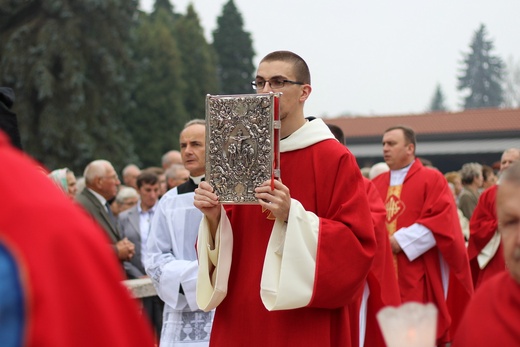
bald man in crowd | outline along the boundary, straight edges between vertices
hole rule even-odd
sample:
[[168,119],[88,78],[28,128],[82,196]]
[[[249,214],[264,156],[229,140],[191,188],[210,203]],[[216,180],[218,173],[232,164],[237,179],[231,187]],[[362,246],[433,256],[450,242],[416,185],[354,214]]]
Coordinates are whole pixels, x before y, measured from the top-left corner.
[[137,189],[137,183],[136,185],[137,178],[141,172],[141,171],[137,165],[133,164],[129,164],[123,168],[122,172],[123,182],[125,186],[132,187],[132,188]]
[[172,150],[167,152],[162,156],[162,161],[161,159],[163,169],[166,170],[172,165],[175,164],[180,164],[184,163],[182,161],[181,152],[177,150]]
[[176,187],[185,182],[189,180],[190,172],[181,164],[173,164],[165,171],[167,188],[169,190]]

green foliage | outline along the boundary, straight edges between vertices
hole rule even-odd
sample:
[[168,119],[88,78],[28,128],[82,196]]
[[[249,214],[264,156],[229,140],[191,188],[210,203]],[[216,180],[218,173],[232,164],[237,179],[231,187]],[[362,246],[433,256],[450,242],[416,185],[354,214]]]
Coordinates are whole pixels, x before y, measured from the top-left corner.
[[244,30],[242,17],[232,0],[230,0],[224,5],[222,14],[217,20],[217,28],[213,33],[213,44],[218,57],[219,88],[221,94],[234,94],[253,93],[250,83],[253,79],[255,68],[253,62],[254,54],[250,34]]
[[164,18],[162,20],[165,24],[171,28],[173,28],[172,24],[177,18],[181,16],[181,15],[174,12],[174,7],[170,1],[171,0],[155,0],[154,8],[150,16],[152,20],[156,20],[159,13],[164,17],[166,15],[171,18],[168,20]]
[[104,1],[88,0],[49,0],[12,3],[0,32],[0,84],[12,87],[16,93],[15,112],[17,113],[24,150],[51,169],[67,166],[77,172],[81,172],[86,164],[93,159],[104,158],[113,162],[116,166],[122,163],[121,158],[135,159],[132,145],[120,119],[128,107],[129,96],[127,84],[132,67],[128,48],[126,44],[129,40],[129,29],[135,24],[132,19],[137,7],[137,0],[108,0]]
[[502,78],[503,63],[500,57],[492,55],[493,42],[486,38],[487,34],[485,26],[483,23],[476,32],[470,47],[470,52],[465,56],[461,74],[458,78],[458,89],[469,93],[464,99],[464,109],[491,107],[500,107],[503,101]]
[[508,108],[516,108],[520,107],[520,60],[516,61],[511,55],[507,61],[505,65],[504,92],[504,106]]
[[[95,159],[108,159],[118,169],[131,162],[144,166],[158,166],[162,154],[169,150],[178,148],[180,132],[187,121],[194,118],[204,118],[206,94],[229,93],[251,93],[250,82],[254,73],[252,41],[249,34],[243,31],[243,21],[232,0],[224,6],[218,29],[214,32],[215,46],[208,44],[198,17],[190,4],[186,15],[176,14],[170,0],[156,0],[153,12],[149,14],[137,10],[138,0],[28,0],[7,2],[0,11],[0,86],[12,87],[17,97],[13,111],[17,113],[24,150],[51,169],[68,166],[80,176],[86,164]],[[225,89],[219,89],[219,78]]]
[[153,16],[142,13],[139,18],[139,25],[136,31],[134,46],[135,60],[137,65],[135,89],[133,95],[133,108],[128,114],[124,121],[132,136],[133,142],[141,164],[145,166],[158,166],[162,154],[179,146],[178,135],[188,117],[183,104],[183,97],[187,86],[182,76],[182,58],[174,33],[171,13],[160,7]]
[[439,83],[436,88],[435,92],[430,105],[429,110],[431,112],[443,111],[447,111],[447,109],[445,105],[445,98],[440,85]]
[[160,8],[161,9],[164,10],[168,13],[174,14],[174,8],[170,1],[168,0],[155,0],[153,14],[156,14]]
[[186,84],[186,91],[184,97],[184,106],[188,113],[190,119],[198,118],[205,119],[205,98],[207,94],[214,94],[218,93],[217,81],[216,58],[216,54],[211,45],[207,43],[198,16],[190,3],[187,10],[187,14],[175,22],[175,30],[182,58],[182,79]]

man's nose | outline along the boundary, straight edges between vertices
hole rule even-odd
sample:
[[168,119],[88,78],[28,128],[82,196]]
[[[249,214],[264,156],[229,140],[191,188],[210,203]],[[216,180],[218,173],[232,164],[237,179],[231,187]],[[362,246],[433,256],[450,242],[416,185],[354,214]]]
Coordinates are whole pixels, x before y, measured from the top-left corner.
[[270,85],[269,81],[265,81],[265,83],[262,89],[261,90],[261,91],[265,91],[268,92],[272,91],[271,85]]

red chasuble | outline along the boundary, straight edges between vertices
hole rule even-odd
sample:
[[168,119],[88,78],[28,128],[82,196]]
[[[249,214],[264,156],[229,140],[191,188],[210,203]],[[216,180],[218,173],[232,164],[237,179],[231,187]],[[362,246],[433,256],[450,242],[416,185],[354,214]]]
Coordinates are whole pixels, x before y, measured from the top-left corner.
[[[354,156],[334,139],[328,139],[302,149],[281,153],[282,182],[290,188],[291,197],[299,201],[307,211],[311,211],[320,217],[320,222],[315,269],[300,269],[304,271],[315,271],[315,280],[312,298],[307,307],[288,310],[268,311],[261,302],[260,283],[266,250],[275,218],[257,205],[239,205],[225,206],[233,229],[233,254],[226,297],[217,307],[209,346],[320,346],[357,346],[357,322],[351,322],[349,315],[358,315],[358,303],[376,248],[374,233],[370,222],[371,218],[365,191],[359,169]],[[284,252],[283,257],[292,257]]]
[[[396,230],[418,223],[428,228],[432,232],[437,245],[410,263],[404,252],[397,254],[396,261],[398,280],[402,302],[416,301],[425,303],[430,302],[434,303],[439,311],[437,338],[437,343],[449,342],[465,307],[473,291],[468,259],[460,226],[456,205],[445,178],[438,170],[426,168],[416,159],[409,171],[403,183],[401,191],[387,197],[390,180],[390,172],[383,173],[373,180],[380,194],[384,198],[387,211],[387,225],[395,222]],[[441,275],[439,252],[449,267],[449,285],[447,299],[445,299]]]
[[398,285],[389,238],[385,223],[386,213],[385,205],[372,181],[365,178],[364,181],[369,203],[376,236],[377,248],[371,270],[367,278],[367,282],[370,290],[370,294],[367,304],[367,318],[366,323],[365,346],[370,347],[386,347],[376,316],[379,310],[386,306],[398,306],[401,302]]
[[480,252],[492,238],[497,230],[498,226],[496,210],[496,196],[498,186],[494,185],[483,192],[480,197],[478,203],[470,220],[470,236],[468,244],[468,254],[472,273],[474,288],[478,288],[482,282],[499,273],[506,269],[505,261],[503,254],[502,245],[499,246],[495,255],[483,269],[480,269],[477,258]]
[[520,346],[520,284],[516,282],[507,271],[503,271],[487,281],[476,291],[465,312],[454,339],[452,347],[480,347],[499,346],[503,347],[516,346]]
[[[0,280],[11,285],[9,295],[0,297],[0,308],[10,308],[8,316],[0,317],[0,344],[12,346],[5,340],[21,342],[13,345],[34,346],[73,347],[91,346],[102,347],[124,346],[147,347],[155,346],[151,329],[140,312],[137,302],[131,298],[128,291],[122,283],[123,273],[104,232],[43,173],[31,159],[10,147],[4,135],[0,135],[0,264],[7,264],[9,277]],[[13,328],[6,332],[5,327]]]

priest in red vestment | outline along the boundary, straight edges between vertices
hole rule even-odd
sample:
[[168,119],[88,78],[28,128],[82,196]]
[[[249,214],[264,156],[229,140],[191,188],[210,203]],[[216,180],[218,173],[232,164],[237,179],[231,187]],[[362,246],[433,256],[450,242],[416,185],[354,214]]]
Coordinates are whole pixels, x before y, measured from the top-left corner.
[[258,205],[221,205],[208,182],[201,182],[195,193],[195,204],[204,214],[198,238],[199,272],[197,284],[197,304],[205,310],[216,309],[209,346],[358,346],[357,319],[353,322],[350,318],[359,315],[358,303],[377,248],[367,198],[360,171],[355,158],[346,147],[338,143],[322,119],[304,118],[303,106],[311,91],[309,70],[304,60],[293,52],[279,51],[268,54],[260,63],[254,83],[259,94],[274,91],[284,93],[280,99],[281,138],[280,145],[281,179],[274,182],[274,191],[268,181],[255,189]]
[[[498,226],[496,212],[496,203],[495,203],[498,185],[494,185],[483,192],[470,220],[470,236],[468,244],[468,254],[471,268],[474,287],[476,289],[485,281],[496,274],[502,272],[505,268],[505,263],[499,234],[497,230]],[[500,175],[513,163],[520,160],[520,149],[512,148],[505,151],[502,155],[500,165]]]
[[384,159],[390,168],[389,172],[384,173],[377,177],[373,181],[385,203],[387,213],[386,222],[392,248],[402,302],[414,301],[423,303],[432,302],[438,308],[437,344],[441,345],[450,342],[464,308],[473,291],[467,255],[458,217],[457,209],[446,179],[438,170],[425,167],[415,157],[416,140],[414,130],[405,126],[396,126],[385,131],[383,138],[383,149]]
[[452,347],[518,346],[520,342],[520,162],[511,165],[508,170],[503,173],[497,195],[497,213],[503,253],[508,270],[499,273],[486,281],[477,289],[475,294],[468,306],[455,336]]
[[103,231],[50,180],[35,162],[23,153],[9,146],[5,135],[0,132],[0,338],[1,346],[104,347],[154,347],[154,341],[151,328],[140,312],[138,305],[123,284],[124,275]]

